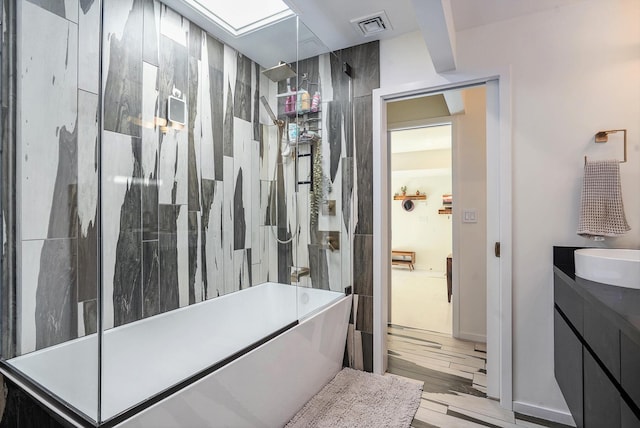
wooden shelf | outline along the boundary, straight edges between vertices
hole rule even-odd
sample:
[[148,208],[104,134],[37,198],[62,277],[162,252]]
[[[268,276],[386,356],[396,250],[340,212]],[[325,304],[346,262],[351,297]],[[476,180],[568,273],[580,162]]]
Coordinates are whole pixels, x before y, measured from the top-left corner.
[[419,195],[394,195],[393,199],[396,200],[403,200],[407,199],[414,200],[426,200],[428,195],[422,194]]
[[452,209],[450,208],[441,208],[443,209],[439,209],[438,212],[440,214],[447,214],[451,215],[452,213]]

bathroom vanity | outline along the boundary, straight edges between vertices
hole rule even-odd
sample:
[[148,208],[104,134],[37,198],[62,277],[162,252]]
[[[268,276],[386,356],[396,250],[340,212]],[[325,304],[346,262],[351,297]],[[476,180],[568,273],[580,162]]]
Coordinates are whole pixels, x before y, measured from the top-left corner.
[[554,247],[554,352],[555,376],[574,419],[578,427],[625,427],[640,427],[640,290],[609,285],[583,279],[575,275],[574,254],[575,247]]

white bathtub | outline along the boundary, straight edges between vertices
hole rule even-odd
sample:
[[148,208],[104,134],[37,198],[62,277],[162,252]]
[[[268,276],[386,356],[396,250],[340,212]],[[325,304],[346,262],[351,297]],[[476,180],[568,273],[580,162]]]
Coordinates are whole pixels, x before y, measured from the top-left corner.
[[[300,324],[228,364],[128,419],[120,426],[205,426],[203,416],[209,414],[212,426],[244,426],[259,421],[274,421],[275,415],[290,417],[306,402],[304,391],[317,392],[341,367],[350,309],[350,297],[340,293],[273,283],[266,283],[245,290],[108,330],[103,334],[101,420],[106,421],[224,360],[300,319]],[[8,360],[10,364],[63,400],[92,419],[96,420],[98,404],[98,363],[97,334]],[[287,384],[286,378],[295,383],[276,395],[279,404],[291,386],[291,407],[259,412],[267,401],[264,395],[253,401],[237,394],[265,391],[267,396]],[[308,380],[298,372],[291,379],[286,370],[309,372]],[[229,425],[219,418],[228,412]],[[275,426],[266,422],[264,426]]]

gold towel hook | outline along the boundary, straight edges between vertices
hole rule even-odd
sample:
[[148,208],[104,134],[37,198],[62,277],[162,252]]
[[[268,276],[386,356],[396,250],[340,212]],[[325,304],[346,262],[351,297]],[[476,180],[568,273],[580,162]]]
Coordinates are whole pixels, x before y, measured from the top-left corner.
[[[620,132],[623,132],[623,146],[624,156],[623,160],[619,161],[621,163],[627,163],[627,129],[618,129],[616,130],[600,131],[595,134],[595,143],[604,143],[608,142],[608,134]],[[587,161],[587,155],[584,158],[586,165]]]

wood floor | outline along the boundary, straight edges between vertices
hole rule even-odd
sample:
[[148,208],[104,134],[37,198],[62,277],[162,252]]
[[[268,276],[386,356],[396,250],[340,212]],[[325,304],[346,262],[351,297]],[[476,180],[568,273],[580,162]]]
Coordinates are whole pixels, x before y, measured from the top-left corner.
[[486,427],[566,427],[566,426],[515,413],[501,408],[497,401],[487,398],[486,393],[486,346],[482,344],[454,339],[450,335],[393,325],[388,327],[388,372],[424,383],[421,403],[412,423],[413,428],[426,428],[439,427],[443,428]]

